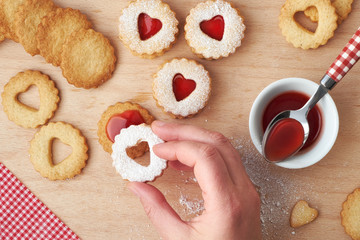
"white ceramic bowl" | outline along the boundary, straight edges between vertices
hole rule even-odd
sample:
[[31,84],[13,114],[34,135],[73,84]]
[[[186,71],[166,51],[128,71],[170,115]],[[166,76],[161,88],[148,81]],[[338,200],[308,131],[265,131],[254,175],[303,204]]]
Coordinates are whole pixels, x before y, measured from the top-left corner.
[[[294,169],[304,168],[313,165],[322,159],[331,149],[337,137],[339,126],[339,119],[336,106],[330,95],[326,94],[318,103],[318,106],[321,112],[322,118],[322,128],[320,134],[317,139],[310,148],[299,153],[285,161],[277,163],[277,165],[285,168]],[[269,102],[275,97],[287,91],[297,91],[305,94],[310,97],[318,89],[318,84],[306,79],[300,78],[285,78],[287,79],[282,79],[275,82],[266,87],[257,97],[252,106],[249,119],[249,128],[252,141],[258,151],[262,154],[262,145],[261,145],[263,134],[262,121],[263,113]]]

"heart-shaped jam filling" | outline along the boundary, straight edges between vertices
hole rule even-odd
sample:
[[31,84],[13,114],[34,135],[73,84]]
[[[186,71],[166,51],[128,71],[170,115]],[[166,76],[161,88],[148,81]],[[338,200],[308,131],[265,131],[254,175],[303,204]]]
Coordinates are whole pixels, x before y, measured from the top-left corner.
[[175,97],[177,101],[180,101],[184,99],[190,95],[194,90],[196,87],[196,83],[194,80],[183,78],[185,77],[181,74],[179,73],[175,75],[173,79],[173,90]]
[[140,35],[140,39],[144,41],[150,38],[160,31],[162,27],[162,22],[158,19],[152,18],[148,15],[145,13],[141,13],[138,18],[138,30]]
[[200,29],[206,34],[210,37],[219,41],[221,41],[223,37],[225,24],[223,17],[220,15],[218,15],[209,20],[205,20],[200,23]]
[[129,127],[131,125],[137,125],[141,124],[145,122],[139,111],[135,110],[128,110],[120,114],[113,115],[109,120],[106,126],[106,132],[109,139],[113,142],[115,142],[115,136],[119,134],[121,130],[121,129]]

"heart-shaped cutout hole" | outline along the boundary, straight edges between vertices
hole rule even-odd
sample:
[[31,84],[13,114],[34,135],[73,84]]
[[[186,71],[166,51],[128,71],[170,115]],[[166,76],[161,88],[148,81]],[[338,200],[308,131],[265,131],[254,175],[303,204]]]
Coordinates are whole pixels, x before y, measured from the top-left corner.
[[59,164],[69,156],[72,152],[72,147],[68,145],[63,143],[62,141],[57,138],[54,138],[52,141],[51,147],[52,159],[52,163],[54,166]]
[[194,91],[196,87],[196,83],[195,81],[190,79],[186,79],[182,74],[179,73],[175,75],[173,79],[173,90],[175,97],[177,101],[180,101],[186,98]]
[[150,159],[149,146],[147,142],[145,141],[141,141],[143,142],[140,142],[135,146],[130,147],[126,149],[126,152],[128,156],[134,160],[134,161],[143,166],[146,167],[150,165]]
[[121,130],[121,129],[126,128],[132,125],[139,125],[143,123],[145,123],[145,121],[139,111],[135,110],[127,110],[120,114],[113,115],[108,121],[107,125],[106,126],[106,132],[108,137],[110,141],[115,142],[115,136],[119,134]]
[[141,13],[138,18],[138,30],[140,35],[140,39],[143,41],[149,39],[160,31],[162,27],[162,23],[159,19],[153,18],[152,18],[148,15],[145,13]]
[[294,20],[301,26],[305,29],[313,33],[315,33],[316,29],[317,29],[318,23],[316,22],[310,21],[312,20],[303,13],[305,12],[299,11],[301,12],[296,12],[294,16]]
[[31,108],[36,109],[34,110],[39,110],[40,106],[40,99],[39,90],[37,86],[35,85],[31,85],[26,91],[18,94],[17,97],[18,101],[22,104]]
[[224,32],[225,24],[223,17],[220,15],[218,15],[209,20],[205,20],[200,23],[200,29],[206,34],[210,37],[219,41],[221,41],[223,37]]

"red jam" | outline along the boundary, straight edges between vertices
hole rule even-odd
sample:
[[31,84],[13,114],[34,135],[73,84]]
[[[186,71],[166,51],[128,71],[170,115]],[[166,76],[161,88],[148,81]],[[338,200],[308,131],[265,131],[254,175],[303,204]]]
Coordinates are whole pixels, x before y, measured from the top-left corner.
[[140,35],[140,39],[143,41],[146,40],[150,38],[160,31],[162,27],[162,22],[158,19],[152,18],[148,15],[145,13],[141,13],[138,18],[138,30]]
[[285,159],[291,156],[300,149],[303,143],[304,137],[304,130],[300,122],[294,119],[284,119],[277,122],[273,127],[268,136],[265,147],[264,151],[266,156],[268,160],[273,161],[280,161]]
[[179,73],[175,75],[173,79],[173,90],[175,97],[177,101],[180,101],[184,99],[190,95],[194,90],[196,87],[196,82],[193,80],[184,78],[182,74]]
[[132,125],[137,125],[141,124],[145,122],[139,111],[135,110],[128,110],[120,114],[114,115],[110,118],[106,126],[106,132],[109,139],[113,142],[115,142],[115,136],[119,134],[121,130],[121,129],[126,128]]
[[223,17],[220,15],[218,15],[209,20],[205,20],[200,23],[200,29],[206,34],[210,37],[219,41],[221,41],[223,37],[224,30],[225,24]]
[[[263,116],[263,130],[265,131],[267,126],[274,117],[281,112],[287,110],[295,110],[299,109],[304,106],[304,105],[309,99],[309,97],[302,93],[297,92],[293,91],[289,91],[281,94],[276,97],[269,103],[265,109]],[[309,135],[307,140],[302,149],[303,150],[307,148],[313,144],[316,140],[320,133],[322,126],[322,118],[320,110],[316,105],[309,113],[307,118],[309,125]]]

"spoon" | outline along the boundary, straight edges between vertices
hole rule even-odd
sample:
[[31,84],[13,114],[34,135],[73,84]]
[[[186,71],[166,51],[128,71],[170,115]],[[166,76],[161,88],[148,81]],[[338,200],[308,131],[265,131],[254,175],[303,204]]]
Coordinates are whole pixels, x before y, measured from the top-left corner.
[[360,27],[356,32],[330,67],[320,82],[318,89],[303,107],[297,110],[287,110],[280,113],[271,120],[265,131],[262,142],[262,152],[265,159],[271,162],[278,162],[286,160],[297,153],[303,146],[307,140],[309,135],[309,126],[307,118],[308,113],[327,92],[334,88],[337,83],[341,80],[352,67],[360,59]]

